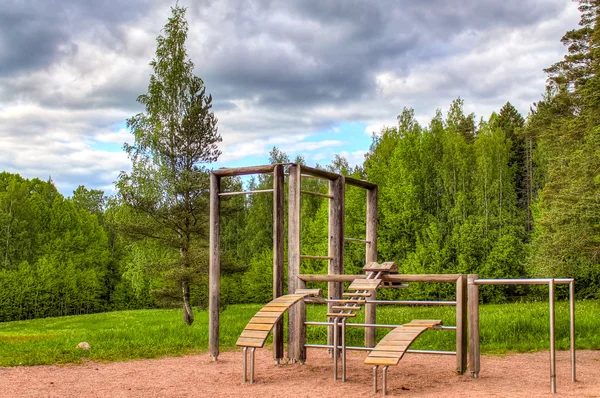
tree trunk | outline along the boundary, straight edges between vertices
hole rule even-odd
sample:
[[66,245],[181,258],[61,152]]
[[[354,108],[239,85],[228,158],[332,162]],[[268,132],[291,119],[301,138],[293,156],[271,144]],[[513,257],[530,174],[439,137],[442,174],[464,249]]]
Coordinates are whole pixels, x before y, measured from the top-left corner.
[[182,281],[183,305],[183,318],[184,322],[188,325],[192,325],[194,320],[194,316],[192,308],[190,302],[190,290],[188,281]]

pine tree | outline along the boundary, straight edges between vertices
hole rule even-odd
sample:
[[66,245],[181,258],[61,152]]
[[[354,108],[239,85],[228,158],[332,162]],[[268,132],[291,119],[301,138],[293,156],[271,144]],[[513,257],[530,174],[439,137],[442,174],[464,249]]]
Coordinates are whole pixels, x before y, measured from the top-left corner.
[[131,173],[121,172],[117,186],[124,202],[146,217],[145,221],[122,226],[130,233],[143,237],[158,239],[163,245],[177,250],[179,254],[178,260],[166,275],[179,286],[183,302],[184,320],[188,325],[194,321],[190,300],[190,285],[205,261],[206,253],[202,249],[202,242],[207,239],[208,173],[203,164],[215,161],[220,154],[216,144],[222,139],[217,131],[217,120],[211,110],[213,97],[206,95],[206,89],[202,80],[193,74],[194,64],[188,59],[185,45],[188,29],[184,8],[175,6],[162,34],[157,37],[156,57],[150,63],[153,69],[147,93],[139,96],[137,100],[145,107],[145,111],[128,119],[127,124],[135,137],[135,144],[124,146],[134,167]]

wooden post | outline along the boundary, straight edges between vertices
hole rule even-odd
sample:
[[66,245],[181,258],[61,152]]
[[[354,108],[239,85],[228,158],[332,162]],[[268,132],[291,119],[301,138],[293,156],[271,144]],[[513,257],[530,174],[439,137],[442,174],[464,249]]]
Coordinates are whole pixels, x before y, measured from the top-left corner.
[[[378,192],[377,187],[367,190],[366,239],[369,242],[366,246],[366,264],[373,262],[377,262],[377,220]],[[364,345],[367,347],[375,347],[375,328],[366,327],[364,335]],[[365,323],[376,323],[376,304],[367,304],[365,310]],[[373,291],[370,297],[366,298],[369,300],[376,300],[376,291]]]
[[209,232],[209,332],[209,352],[212,358],[216,361],[219,354],[219,322],[220,300],[220,199],[218,195],[220,191],[220,178],[211,172],[210,175],[210,187]]
[[[284,263],[284,172],[282,164],[274,166],[273,185],[273,297],[274,299],[283,295]],[[283,356],[283,319],[281,319],[274,325],[273,334],[273,355],[276,363],[279,363]]]
[[[288,294],[294,293],[297,285],[297,276],[300,272],[300,198],[301,176],[301,170],[299,165],[294,164],[289,166],[288,193]],[[304,325],[302,319],[304,317],[300,310],[300,306],[296,304],[291,307],[288,311],[288,357],[292,363],[301,360],[301,354],[305,349],[304,344],[301,348],[301,330],[304,330]]]
[[[333,196],[329,201],[328,240],[328,256],[332,258],[328,261],[328,273],[337,275],[344,274],[344,235],[345,201],[345,177],[340,175],[337,179],[329,181],[329,195]],[[342,299],[343,285],[341,282],[328,282],[328,297],[331,299]],[[333,340],[333,327],[328,327],[328,344],[332,344]],[[333,303],[328,303],[328,312],[334,312],[332,308]],[[337,332],[342,332],[339,328]]]
[[469,370],[472,377],[477,378],[479,377],[480,365],[480,352],[479,307],[479,303],[478,286],[473,282],[478,278],[478,274],[470,274],[467,276],[468,294],[468,315],[469,319],[468,323],[469,329]]
[[466,371],[467,367],[467,279],[466,275],[460,275],[456,281],[456,347],[457,369],[457,373],[462,374]]

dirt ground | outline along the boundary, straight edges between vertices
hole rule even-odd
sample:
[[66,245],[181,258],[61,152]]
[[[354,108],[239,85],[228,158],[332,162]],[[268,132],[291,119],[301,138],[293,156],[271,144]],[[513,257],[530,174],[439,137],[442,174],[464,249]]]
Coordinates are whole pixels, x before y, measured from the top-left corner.
[[[332,363],[324,350],[309,349],[307,364],[275,365],[270,350],[258,349],[256,355],[256,381],[254,385],[242,384],[242,355],[240,351],[222,353],[214,363],[207,354],[183,357],[113,363],[99,363],[91,362],[81,365],[0,368],[0,397],[362,397],[375,396],[372,392],[371,367],[362,364],[366,353],[349,352],[347,382],[333,381]],[[516,354],[502,357],[482,356],[480,379],[473,379],[468,375],[460,376],[455,373],[455,357],[407,354],[397,367],[390,367],[388,394],[401,397],[517,397],[550,396],[549,371],[549,353],[542,352],[531,354]],[[557,396],[600,397],[600,351],[577,351],[577,383],[571,383],[569,352],[557,352]]]

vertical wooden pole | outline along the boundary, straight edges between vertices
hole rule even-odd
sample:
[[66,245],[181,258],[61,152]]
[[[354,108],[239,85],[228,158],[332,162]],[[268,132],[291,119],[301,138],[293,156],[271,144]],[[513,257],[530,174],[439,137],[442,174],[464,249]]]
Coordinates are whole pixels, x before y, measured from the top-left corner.
[[210,175],[210,197],[209,220],[210,227],[209,234],[209,327],[209,352],[212,358],[216,361],[219,354],[219,322],[220,300],[220,200],[219,196],[220,188],[220,178],[211,172]]
[[[377,262],[377,218],[378,192],[377,188],[373,188],[367,191],[366,238],[368,242],[366,246],[366,264],[373,262]],[[365,323],[376,323],[376,304],[367,304],[365,311]],[[367,347],[375,347],[375,328],[370,328],[365,328],[364,341],[364,345]],[[376,300],[376,291],[373,291],[368,300]]]
[[472,377],[477,378],[479,377],[480,365],[480,341],[479,318],[479,303],[478,286],[473,282],[478,278],[478,274],[470,274],[467,276],[468,294],[468,309],[469,345],[469,370]]
[[467,277],[463,273],[456,281],[456,347],[457,369],[457,373],[462,374],[466,371],[467,365]]
[[[300,198],[301,176],[301,169],[299,165],[294,164],[289,166],[288,195],[288,294],[294,293],[297,285],[297,276],[300,272]],[[300,347],[301,331],[305,329],[302,321],[303,315],[296,304],[291,307],[288,312],[288,357],[292,362],[301,361],[301,351],[305,350],[304,346]]]
[[[337,179],[329,181],[329,195],[334,196],[329,201],[328,240],[328,256],[332,257],[328,262],[328,274],[344,274],[344,235],[345,201],[345,177],[340,175]],[[328,282],[328,297],[331,299],[342,299],[343,282]],[[328,336],[328,341],[333,342],[333,327],[329,327]],[[331,308],[333,304],[329,302],[328,307],[329,312],[334,312]],[[338,327],[338,333],[340,332]]]
[[[273,183],[273,278],[273,297],[274,299],[283,295],[284,263],[284,172],[282,164],[274,166]],[[273,331],[273,355],[276,363],[279,363],[283,356],[283,319],[280,319],[275,325]]]

